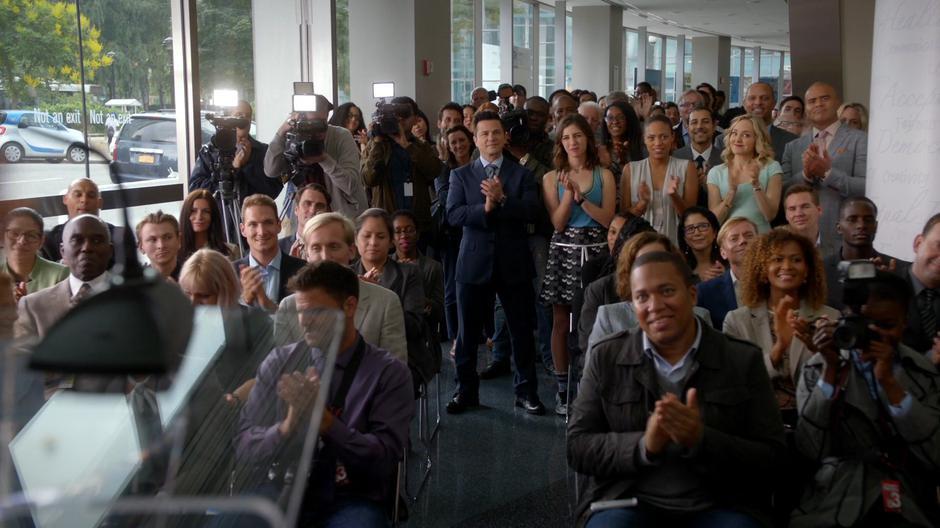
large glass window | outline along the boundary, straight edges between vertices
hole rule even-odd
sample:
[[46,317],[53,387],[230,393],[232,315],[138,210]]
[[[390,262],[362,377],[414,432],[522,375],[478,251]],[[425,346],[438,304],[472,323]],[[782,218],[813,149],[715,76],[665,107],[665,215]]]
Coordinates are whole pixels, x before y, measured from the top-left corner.
[[754,82],[754,73],[755,65],[754,48],[743,48],[744,56],[744,62],[740,88],[740,96],[742,100],[752,82]]
[[693,43],[692,39],[685,39],[684,58],[685,65],[684,70],[684,75],[682,91],[692,88],[693,53]]
[[513,1],[513,46],[523,48],[532,48],[532,30],[533,8],[531,4],[518,0]]
[[[199,44],[199,71],[200,91],[204,107],[208,108],[215,89],[226,89],[237,90],[239,98],[254,104],[254,79],[252,41],[251,0],[199,0],[197,6],[197,17]],[[347,62],[348,60],[348,33],[347,35]],[[101,2],[108,5],[113,2]]]
[[625,87],[628,92],[633,90],[637,81],[637,69],[639,60],[638,53],[638,32],[631,30],[625,30],[625,57],[626,61],[625,68]]
[[538,94],[546,99],[555,88],[556,84],[555,70],[556,58],[555,33],[555,9],[550,6],[540,5],[538,10],[539,24],[539,49],[538,55],[539,59],[538,72]]
[[500,0],[483,0],[482,54],[482,85],[488,89],[495,90],[502,81],[501,68],[500,41]]
[[335,34],[336,44],[336,52],[337,62],[336,66],[337,88],[337,105],[349,102],[351,95],[350,81],[349,42],[349,0],[336,0],[335,4],[336,30]]
[[[182,184],[178,172],[175,130],[170,3],[165,0],[150,0],[138,2],[30,0],[7,0],[0,2],[0,33],[5,41],[0,50],[0,116],[0,197],[36,208],[46,219],[46,227],[52,227],[68,218],[60,197],[73,179],[88,175],[101,189],[104,205],[101,217],[114,224],[123,225],[108,163],[117,153],[120,173],[140,177],[131,186],[149,188],[132,196],[131,221],[157,206],[151,202],[182,200]],[[123,125],[145,110],[170,123],[170,134],[159,134],[154,142],[143,136],[137,147],[153,151],[132,160],[123,141],[114,140]],[[252,98],[250,83],[240,82],[252,76],[250,45],[247,62],[237,68],[212,50],[199,50],[206,58],[205,79],[217,79],[224,66],[235,70],[225,82],[240,85],[247,98]],[[198,4],[232,21],[241,21],[242,2],[228,3],[204,1]],[[206,23],[206,38],[224,39],[221,24]],[[78,26],[78,9],[81,13],[81,41]],[[78,59],[81,46],[83,62]]]
[[781,52],[772,50],[761,50],[760,63],[760,81],[770,84],[776,94],[781,65]]
[[565,88],[570,88],[573,83],[573,18],[570,14],[566,14],[566,32],[565,69]]
[[475,59],[473,0],[451,0],[451,57],[452,75],[451,97],[453,101],[464,102],[470,102],[470,93],[474,87]]
[[662,101],[676,101],[676,68],[677,42],[675,38],[669,37],[666,40],[665,73],[665,84],[663,92],[659,95]]
[[780,97],[792,95],[792,76],[790,58],[790,53],[786,51],[783,55],[784,66],[783,69],[783,87]]
[[742,49],[739,47],[731,47],[730,60],[730,83],[729,106],[735,104],[741,103],[740,89],[741,81],[741,57]]

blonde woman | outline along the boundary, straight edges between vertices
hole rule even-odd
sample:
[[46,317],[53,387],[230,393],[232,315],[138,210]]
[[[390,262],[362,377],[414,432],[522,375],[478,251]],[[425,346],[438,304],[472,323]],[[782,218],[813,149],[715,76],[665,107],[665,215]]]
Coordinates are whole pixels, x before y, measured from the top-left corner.
[[841,123],[846,126],[865,132],[867,132],[868,122],[868,112],[864,105],[860,103],[844,103],[837,109],[837,115]]
[[766,128],[758,118],[745,115],[734,119],[725,133],[724,140],[725,148],[721,155],[724,163],[710,169],[707,179],[708,201],[709,208],[722,223],[728,218],[741,216],[757,224],[759,234],[770,231],[770,221],[777,215],[782,189],[782,167],[774,158],[774,154]]

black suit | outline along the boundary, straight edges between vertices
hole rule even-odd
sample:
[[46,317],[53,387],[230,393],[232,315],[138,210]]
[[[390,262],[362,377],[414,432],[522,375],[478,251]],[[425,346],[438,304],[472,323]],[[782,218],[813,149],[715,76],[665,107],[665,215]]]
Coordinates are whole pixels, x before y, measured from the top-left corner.
[[[930,351],[933,345],[933,336],[929,336],[925,333],[921,319],[921,312],[918,305],[918,300],[916,294],[911,300],[907,314],[907,321],[906,326],[902,340],[905,345],[918,352],[926,353]],[[912,264],[904,262],[898,264],[895,272],[905,279],[911,287],[912,292],[914,292],[914,287],[912,275]],[[934,304],[935,313],[940,317],[940,313],[937,313],[937,305],[939,301],[935,299]]]
[[724,320],[728,312],[738,308],[734,285],[729,268],[720,276],[697,284],[697,305],[707,309],[711,316],[714,329],[722,329]]
[[478,400],[477,348],[485,317],[492,315],[495,295],[499,295],[510,330],[515,373],[514,385],[517,396],[537,398],[537,383],[534,366],[535,348],[533,336],[534,320],[534,292],[532,282],[535,272],[526,226],[534,221],[538,207],[537,188],[531,171],[504,157],[498,174],[506,197],[505,203],[485,213],[485,199],[479,187],[486,177],[482,162],[478,160],[451,172],[447,202],[447,216],[449,224],[463,229],[456,269],[459,329],[455,354],[458,395],[470,403]]
[[[279,276],[279,280],[276,299],[270,299],[273,303],[278,303],[285,297],[289,295],[287,288],[287,284],[290,278],[294,275],[307,263],[303,260],[293,257],[286,253],[282,252],[282,257]],[[240,270],[244,267],[250,266],[249,258],[247,256],[232,263],[238,276],[240,276]]]

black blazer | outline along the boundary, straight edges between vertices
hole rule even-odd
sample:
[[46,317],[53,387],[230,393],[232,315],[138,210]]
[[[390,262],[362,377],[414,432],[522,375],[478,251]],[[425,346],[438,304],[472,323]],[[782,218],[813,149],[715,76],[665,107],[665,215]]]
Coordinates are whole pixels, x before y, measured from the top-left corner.
[[530,280],[535,276],[535,269],[528,243],[527,224],[534,222],[539,205],[537,185],[531,172],[504,156],[499,175],[506,197],[505,204],[495,207],[489,214],[484,212],[485,199],[480,189],[481,183],[486,178],[482,164],[479,159],[465,166],[455,169],[451,172],[447,202],[447,219],[452,226],[462,227],[463,232],[456,269],[456,281],[467,284],[487,284],[497,276],[502,282],[513,284]]
[[[695,453],[688,456],[688,465],[703,481],[707,494],[721,506],[732,507],[757,516],[769,493],[771,477],[786,451],[783,425],[760,349],[748,342],[732,338],[702,324],[700,345],[695,357],[698,367],[687,381],[686,388],[696,388],[705,423],[704,436]],[[635,497],[648,469],[638,466],[637,450],[655,403],[662,395],[652,359],[643,351],[642,332],[624,331],[607,337],[596,344],[582,376],[577,397],[569,406],[567,455],[569,464],[575,471],[590,476],[577,512],[581,526],[591,502]]]
[[723,321],[728,312],[738,308],[730,268],[721,275],[697,285],[697,305],[709,310],[714,328],[719,330],[723,328]]
[[[298,272],[306,263],[305,261],[291,256],[282,251],[281,269],[280,270],[277,299],[271,299],[274,303],[278,303],[289,294],[287,288],[287,284],[290,278]],[[249,266],[249,258],[247,256],[232,263],[237,276],[240,276],[240,270],[244,267]]]
[[[912,297],[907,313],[907,321],[905,330],[902,338],[902,342],[913,350],[923,353],[930,351],[933,345],[933,339],[924,332],[916,297]],[[913,294],[914,287],[911,274],[911,263],[903,262],[898,262],[895,272],[905,280],[910,286]]]

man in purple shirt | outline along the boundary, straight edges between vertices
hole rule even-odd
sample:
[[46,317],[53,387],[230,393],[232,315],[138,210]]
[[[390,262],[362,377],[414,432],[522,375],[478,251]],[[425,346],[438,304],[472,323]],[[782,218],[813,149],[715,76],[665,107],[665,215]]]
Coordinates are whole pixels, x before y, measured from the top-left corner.
[[[345,314],[344,328],[325,410],[319,429],[321,441],[308,479],[300,525],[367,527],[388,525],[388,506],[394,498],[393,477],[405,449],[414,408],[411,377],[407,367],[388,353],[365,342],[354,326],[359,290],[358,276],[347,267],[328,260],[307,265],[291,279],[290,288],[296,292],[296,304],[301,325],[306,331],[302,341],[273,349],[259,368],[255,386],[241,415],[236,451],[240,464],[264,470],[272,476],[289,469],[299,454],[319,385],[318,373],[323,371],[327,354],[315,346],[319,341],[314,312],[325,309],[340,310]],[[280,478],[274,478],[275,486],[279,486]]]

